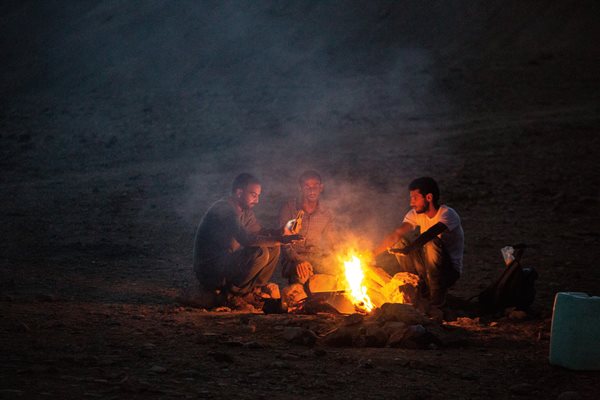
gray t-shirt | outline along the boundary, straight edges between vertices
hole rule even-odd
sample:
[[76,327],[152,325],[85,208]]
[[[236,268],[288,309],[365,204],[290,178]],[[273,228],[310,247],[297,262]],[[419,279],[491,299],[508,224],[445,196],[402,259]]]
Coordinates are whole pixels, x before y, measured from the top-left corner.
[[253,242],[262,228],[258,222],[252,210],[240,210],[236,207],[231,199],[223,199],[214,203],[203,216],[196,232],[194,248],[194,266],[195,270],[202,266],[220,262],[237,250]]

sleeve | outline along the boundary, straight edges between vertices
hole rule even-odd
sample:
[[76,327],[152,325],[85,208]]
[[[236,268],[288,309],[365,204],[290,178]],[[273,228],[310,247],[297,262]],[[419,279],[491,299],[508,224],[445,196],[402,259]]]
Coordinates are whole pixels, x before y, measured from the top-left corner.
[[457,228],[460,224],[460,218],[456,212],[452,209],[451,208],[447,208],[441,213],[440,217],[439,222],[443,223],[448,229],[448,231],[452,231]]
[[254,234],[247,228],[248,224],[243,225],[236,214],[232,209],[228,216],[226,223],[232,227],[233,236],[236,241],[243,246],[249,246],[256,239]]
[[263,230],[263,228],[252,211],[249,211],[249,213],[247,221],[245,221],[244,228],[249,234],[256,235]]

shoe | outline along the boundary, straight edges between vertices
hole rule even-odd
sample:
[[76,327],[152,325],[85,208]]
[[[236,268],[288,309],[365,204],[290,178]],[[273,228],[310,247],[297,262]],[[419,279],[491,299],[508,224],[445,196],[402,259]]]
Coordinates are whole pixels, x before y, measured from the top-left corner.
[[233,310],[240,311],[251,312],[253,313],[258,311],[254,305],[246,301],[244,297],[240,296],[232,295],[230,294],[227,299],[227,306]]
[[446,300],[447,290],[441,290],[437,291],[433,291],[431,292],[430,303],[431,307],[441,308],[445,306],[446,302]]

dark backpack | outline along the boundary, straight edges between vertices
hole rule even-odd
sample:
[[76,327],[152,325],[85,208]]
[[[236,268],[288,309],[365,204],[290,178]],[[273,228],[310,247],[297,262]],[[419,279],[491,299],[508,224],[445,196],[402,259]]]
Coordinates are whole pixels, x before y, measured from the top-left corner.
[[511,263],[507,265],[503,272],[497,280],[478,295],[478,301],[484,312],[497,312],[509,307],[514,307],[519,310],[526,310],[533,303],[535,295],[535,288],[534,284],[538,276],[537,272],[532,268],[522,268],[520,261],[526,246],[521,244],[513,246],[515,250],[514,259]]

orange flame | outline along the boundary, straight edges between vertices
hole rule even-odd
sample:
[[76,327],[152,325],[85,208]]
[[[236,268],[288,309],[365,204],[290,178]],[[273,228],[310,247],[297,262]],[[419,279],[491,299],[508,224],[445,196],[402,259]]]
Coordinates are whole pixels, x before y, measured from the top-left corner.
[[367,288],[363,284],[364,274],[361,266],[361,262],[359,258],[353,255],[350,261],[344,261],[346,279],[349,286],[351,298],[353,304],[364,311],[369,312],[374,308],[374,306],[367,292]]

